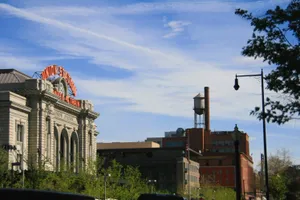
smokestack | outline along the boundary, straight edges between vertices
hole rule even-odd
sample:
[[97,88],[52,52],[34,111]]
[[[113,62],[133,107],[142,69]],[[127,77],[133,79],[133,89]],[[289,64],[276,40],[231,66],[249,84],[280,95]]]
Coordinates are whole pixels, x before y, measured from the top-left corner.
[[205,117],[205,130],[209,131],[210,129],[210,102],[209,91],[209,87],[205,87],[204,89],[205,95],[205,113],[204,111]]

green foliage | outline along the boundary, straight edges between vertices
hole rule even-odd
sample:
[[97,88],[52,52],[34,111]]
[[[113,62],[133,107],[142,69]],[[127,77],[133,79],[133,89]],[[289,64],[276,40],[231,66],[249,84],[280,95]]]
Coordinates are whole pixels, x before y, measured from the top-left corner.
[[8,165],[8,155],[7,151],[3,150],[4,149],[0,149],[0,186],[3,187],[9,187],[10,183],[9,177],[10,177],[9,173],[7,169]]
[[[256,17],[247,11],[238,8],[235,13],[245,19],[251,21],[251,26],[254,26],[252,38],[248,40],[247,45],[243,49],[242,54],[245,56],[257,58],[261,58],[269,64],[277,67],[265,77],[268,89],[277,93],[282,93],[285,98],[279,101],[267,97],[266,104],[266,114],[265,116],[268,122],[282,124],[288,121],[295,115],[300,115],[300,105],[299,101],[300,95],[300,76],[299,78],[300,70],[300,17],[300,0],[292,0],[285,10],[278,6],[273,10],[269,10],[261,17]],[[256,107],[250,114],[255,115],[260,119],[263,118],[260,108]]]
[[269,185],[270,189],[270,194],[272,195],[274,199],[279,200],[285,200],[286,198],[286,194],[288,191],[286,184],[286,178],[283,176],[279,174],[278,174],[270,177]]
[[[106,179],[106,197],[109,198],[125,200],[136,200],[141,193],[151,193],[152,191],[158,193],[170,194],[170,191],[165,190],[163,191],[156,190],[155,185],[149,184],[146,180],[141,177],[141,173],[137,167],[127,166],[123,166],[114,160],[104,167],[104,163],[102,158],[98,158],[96,162],[90,161],[84,172],[83,170],[78,173],[74,173],[74,167],[65,167],[61,172],[54,172],[46,171],[42,165],[37,167],[29,166],[30,170],[25,172],[25,188],[75,193],[89,195],[99,199],[104,199],[105,181]],[[235,198],[235,192],[231,189],[215,186],[210,186],[203,186],[200,192],[205,199],[213,199],[211,198],[219,199],[230,200]],[[22,174],[16,171],[13,175],[6,170],[0,171],[1,175],[7,173],[7,180],[5,187],[22,188]],[[199,198],[200,196],[199,190],[194,190],[192,193],[192,197]]]
[[291,200],[295,200],[300,199],[300,170],[299,166],[294,166],[287,168],[283,173],[283,175],[286,177],[287,183],[288,192],[286,194],[287,199]]
[[[268,158],[269,180],[269,187],[271,195],[276,199],[282,199],[295,200],[300,199],[300,168],[296,166],[293,166],[290,155],[289,151],[285,149],[279,149],[275,154],[271,154]],[[260,181],[260,177],[256,178]]]
[[200,193],[201,193],[200,197],[203,197],[205,199],[213,199],[232,200],[236,198],[235,191],[233,189],[229,188],[227,188],[219,186],[214,186],[216,187],[205,187],[201,188]]
[[[103,168],[103,160],[100,158],[95,162],[90,161],[87,166],[86,170],[82,170],[78,173],[74,173],[74,167],[66,167],[66,165],[61,165],[65,167],[59,172],[54,172],[46,171],[43,165],[37,167],[32,165],[29,166],[29,170],[25,174],[25,188],[56,191],[76,193],[89,195],[99,199],[104,199],[104,190],[105,192],[104,184],[106,178],[106,197],[108,198],[129,200],[137,199],[140,193],[146,193],[150,192],[150,185],[148,185],[147,181],[141,178],[141,174],[137,168],[129,166],[123,166],[115,161],[111,162],[108,168]],[[18,172],[11,173],[5,167],[1,167],[2,165],[7,166],[7,160],[5,160],[5,152],[0,152],[0,186],[3,187],[22,188],[22,174]]]

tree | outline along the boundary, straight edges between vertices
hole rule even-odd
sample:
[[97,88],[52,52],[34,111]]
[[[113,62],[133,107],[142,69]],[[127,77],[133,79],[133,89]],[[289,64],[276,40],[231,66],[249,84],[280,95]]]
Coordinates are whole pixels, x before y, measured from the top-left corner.
[[300,199],[300,167],[298,166],[292,166],[288,168],[282,173],[285,175],[287,182],[287,187],[288,191],[286,194],[287,199],[290,200],[296,200]]
[[288,198],[286,197],[299,195],[299,191],[300,187],[297,186],[297,184],[300,184],[300,170],[298,171],[293,167],[293,163],[291,160],[290,153],[288,150],[284,149],[278,149],[275,154],[271,154],[268,158],[269,181],[269,185],[270,193],[276,200],[287,199],[298,199],[296,198]]
[[286,198],[286,194],[288,190],[287,191],[286,181],[285,177],[279,174],[275,175],[272,175],[270,178],[270,193],[273,197],[274,199],[279,200],[285,200]]
[[272,175],[276,175],[283,172],[290,167],[293,163],[292,163],[289,151],[285,149],[279,149],[275,154],[271,154],[268,158],[268,166],[269,174]]
[[[274,9],[267,10],[264,16],[258,17],[253,16],[252,14],[245,10],[237,9],[235,13],[245,19],[251,21],[251,26],[254,26],[252,38],[248,40],[247,44],[242,51],[242,55],[257,58],[261,58],[270,65],[274,65],[275,67],[265,78],[268,89],[277,93],[282,93],[285,99],[273,99],[267,97],[265,105],[267,109],[265,116],[268,122],[276,123],[280,125],[285,123],[294,117],[300,115],[300,83],[300,29],[300,0],[292,0],[288,6],[284,9],[278,6]],[[249,114],[256,115],[260,121],[263,117],[260,107],[257,107]]]
[[6,187],[10,185],[10,176],[8,172],[8,152],[3,149],[0,149],[0,187]]

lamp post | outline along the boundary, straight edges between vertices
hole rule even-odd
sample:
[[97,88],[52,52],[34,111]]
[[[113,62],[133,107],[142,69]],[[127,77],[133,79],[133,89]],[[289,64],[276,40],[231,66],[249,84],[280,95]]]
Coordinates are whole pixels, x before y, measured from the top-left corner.
[[237,126],[236,124],[232,136],[234,140],[235,150],[235,167],[236,191],[236,200],[241,200],[241,173],[240,162],[240,158],[239,145],[240,133]]
[[238,82],[238,78],[241,77],[261,77],[261,87],[262,105],[262,113],[263,131],[264,144],[265,168],[265,183],[266,195],[266,199],[269,200],[269,187],[268,170],[267,151],[267,147],[266,128],[266,124],[265,107],[264,88],[264,78],[263,69],[261,69],[261,73],[259,74],[240,75],[236,75],[234,87],[235,90],[238,90],[240,86],[239,86]]
[[158,180],[148,180],[149,183],[154,183],[152,184],[151,185],[151,193],[153,193],[153,189],[154,185],[157,181]]
[[106,200],[106,187],[107,177],[110,177],[112,175],[110,174],[105,174],[104,179],[104,200]]

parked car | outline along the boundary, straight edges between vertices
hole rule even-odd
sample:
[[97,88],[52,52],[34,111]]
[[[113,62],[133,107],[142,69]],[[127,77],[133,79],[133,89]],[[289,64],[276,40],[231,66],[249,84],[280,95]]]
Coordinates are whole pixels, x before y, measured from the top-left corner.
[[138,200],[185,200],[185,198],[181,196],[176,195],[162,194],[149,194],[145,193],[147,194],[141,194],[138,198]]
[[0,191],[0,198],[5,197],[5,199],[14,200],[26,199],[35,200],[95,200],[95,198],[89,196],[76,194],[59,192],[49,191],[34,190],[26,189],[7,189],[1,188]]

